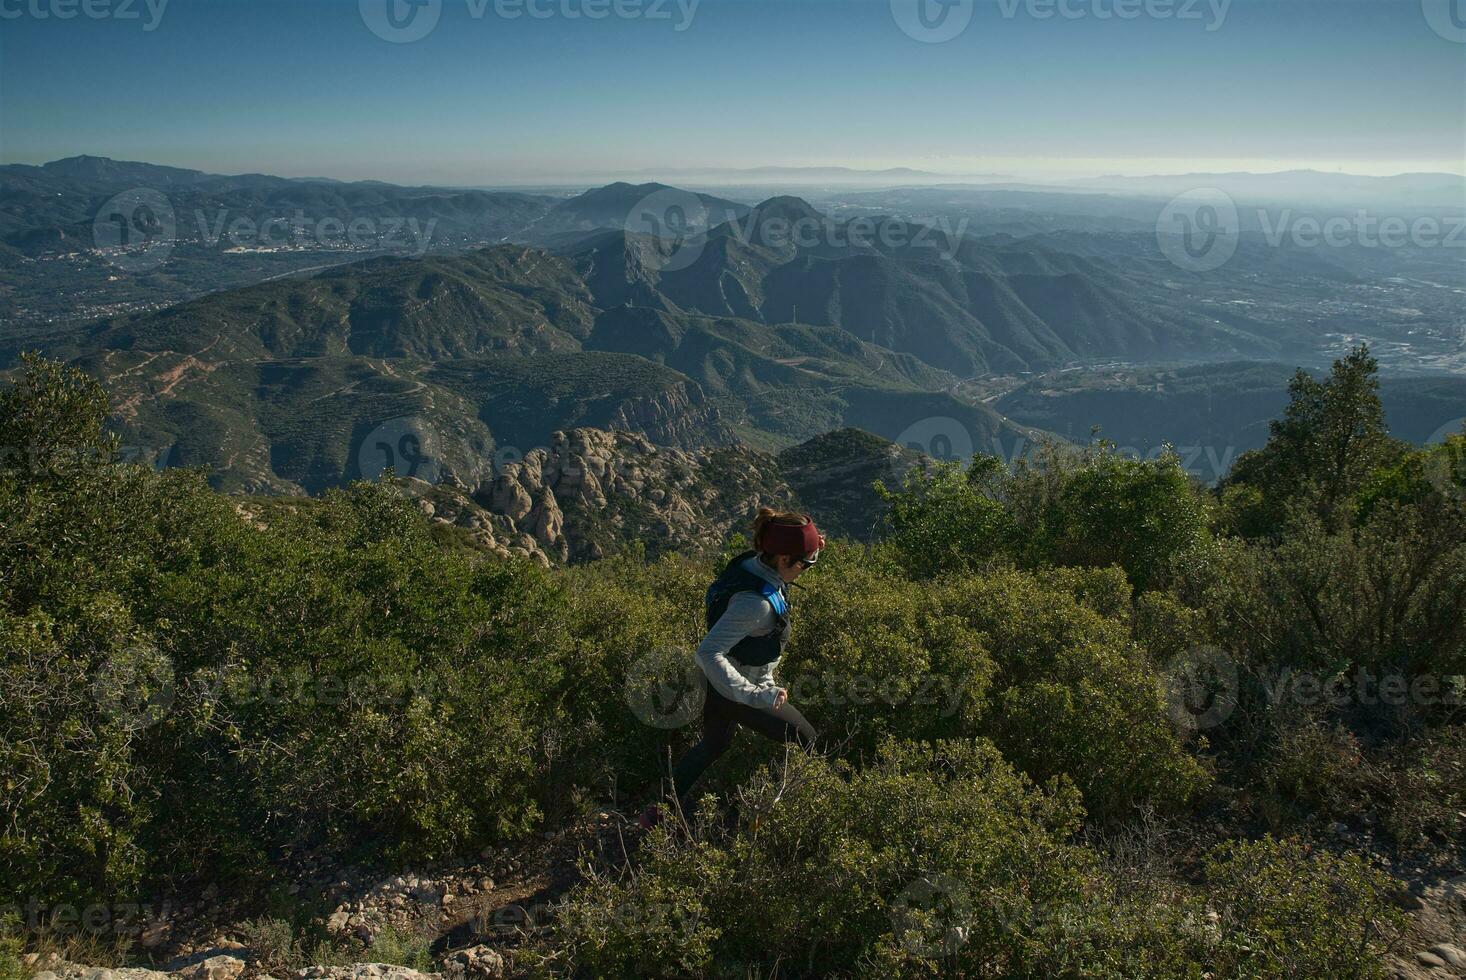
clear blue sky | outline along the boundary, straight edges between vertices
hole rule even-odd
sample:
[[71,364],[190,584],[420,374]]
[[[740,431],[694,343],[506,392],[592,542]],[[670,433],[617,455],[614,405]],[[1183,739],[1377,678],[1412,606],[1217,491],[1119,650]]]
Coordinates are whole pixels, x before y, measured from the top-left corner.
[[[1065,0],[1076,17],[1037,18],[1045,0],[977,0],[970,25],[953,40],[924,44],[901,32],[888,0],[700,0],[688,24],[676,0],[666,0],[665,18],[569,17],[597,0],[527,0],[551,17],[500,17],[494,0],[442,0],[438,26],[421,40],[390,44],[369,30],[357,0],[169,0],[153,30],[147,0],[0,0],[0,161],[35,163],[81,152],[227,172],[260,172],[417,182],[484,184],[673,167],[788,165],[909,166],[954,173],[1141,173],[1307,166],[1370,173],[1462,169],[1466,148],[1466,45],[1433,31],[1417,0],[1233,0],[1219,24],[1210,0],[1198,0],[1195,18],[1104,18],[1118,0]],[[53,16],[83,3],[130,4],[136,19]]]

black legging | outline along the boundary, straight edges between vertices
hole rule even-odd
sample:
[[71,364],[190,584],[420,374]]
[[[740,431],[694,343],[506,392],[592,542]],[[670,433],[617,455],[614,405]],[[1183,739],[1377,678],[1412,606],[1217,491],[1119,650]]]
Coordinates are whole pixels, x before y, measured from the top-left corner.
[[672,773],[673,789],[684,812],[688,812],[691,789],[707,767],[725,752],[732,743],[737,725],[742,725],[763,736],[782,743],[794,742],[807,749],[815,747],[815,740],[803,734],[797,726],[761,709],[732,701],[723,696],[704,678],[705,696],[701,740],[688,751],[675,766]]

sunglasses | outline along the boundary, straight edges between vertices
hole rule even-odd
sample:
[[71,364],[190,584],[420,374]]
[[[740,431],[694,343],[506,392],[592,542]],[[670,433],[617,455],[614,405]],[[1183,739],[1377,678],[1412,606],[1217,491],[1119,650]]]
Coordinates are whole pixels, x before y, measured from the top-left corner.
[[818,552],[808,557],[795,558],[795,564],[799,565],[804,568],[809,568],[814,566],[818,561]]

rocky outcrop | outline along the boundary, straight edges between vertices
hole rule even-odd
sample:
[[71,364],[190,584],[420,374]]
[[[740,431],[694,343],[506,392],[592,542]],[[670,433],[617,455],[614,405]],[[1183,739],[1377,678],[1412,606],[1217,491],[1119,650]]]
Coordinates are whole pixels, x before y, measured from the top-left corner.
[[739,444],[687,449],[659,445],[641,432],[587,428],[553,433],[549,448],[534,449],[519,460],[503,464],[494,476],[471,491],[451,479],[432,487],[413,481],[421,509],[434,519],[462,529],[476,546],[506,556],[528,557],[545,565],[590,561],[642,543],[650,556],[670,549],[694,553],[719,548],[732,531],[745,529],[760,505],[810,510],[828,535],[869,539],[886,507],[871,485],[877,480],[896,488],[921,456],[856,428],[831,432],[772,456]]
[[653,442],[665,445],[683,447],[729,444],[737,440],[717,408],[708,402],[700,386],[684,384],[672,386],[658,393],[626,401],[617,407],[607,424],[608,429],[642,433]]
[[864,540],[872,537],[887,507],[872,486],[877,480],[891,490],[903,486],[907,473],[923,459],[919,454],[882,438],[858,429],[848,428],[827,433],[781,452],[777,458],[782,472],[796,494],[816,516],[817,521],[828,536],[841,536]]
[[549,447],[531,451],[521,460],[504,464],[493,478],[471,492],[448,485],[414,484],[421,509],[433,519],[462,528],[477,546],[499,554],[528,557],[547,565],[593,560],[641,542],[652,555],[668,550],[696,551],[721,545],[731,530],[748,525],[759,504],[790,505],[794,498],[773,457],[740,445],[681,450],[657,444],[641,433],[588,428],[553,433]]

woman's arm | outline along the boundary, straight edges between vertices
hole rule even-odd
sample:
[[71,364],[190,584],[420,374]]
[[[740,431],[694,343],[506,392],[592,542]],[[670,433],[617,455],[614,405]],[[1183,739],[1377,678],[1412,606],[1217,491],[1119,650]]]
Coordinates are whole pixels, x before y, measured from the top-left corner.
[[772,609],[767,599],[753,592],[740,592],[732,596],[725,611],[700,643],[696,655],[697,663],[717,691],[729,700],[759,708],[771,708],[778,690],[772,679],[757,685],[744,676],[727,656],[728,651],[751,633],[771,629],[774,621]]

